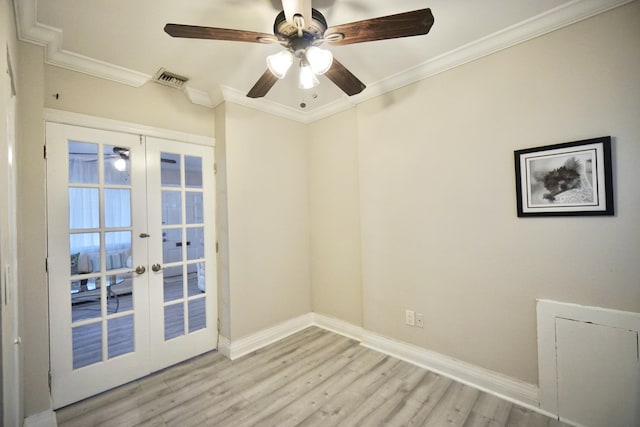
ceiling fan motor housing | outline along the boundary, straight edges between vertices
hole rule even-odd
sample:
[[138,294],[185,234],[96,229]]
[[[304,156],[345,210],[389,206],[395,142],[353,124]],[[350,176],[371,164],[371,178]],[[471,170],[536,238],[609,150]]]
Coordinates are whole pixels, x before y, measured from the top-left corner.
[[274,33],[284,46],[292,50],[297,57],[301,57],[305,49],[312,45],[320,45],[323,41],[323,36],[328,26],[324,17],[318,10],[312,8],[312,20],[310,23],[304,22],[305,26],[302,29],[302,34],[300,37],[298,29],[294,24],[287,21],[283,10],[277,16],[274,23]]

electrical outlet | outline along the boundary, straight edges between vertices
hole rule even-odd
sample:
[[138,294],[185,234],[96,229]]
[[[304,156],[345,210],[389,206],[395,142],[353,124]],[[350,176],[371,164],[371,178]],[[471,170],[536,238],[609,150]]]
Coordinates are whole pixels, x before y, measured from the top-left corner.
[[405,321],[406,325],[413,326],[415,326],[415,315],[414,311],[410,310],[406,309],[408,310],[405,310]]
[[415,322],[416,326],[420,328],[424,328],[424,314],[420,313],[416,313],[415,316]]

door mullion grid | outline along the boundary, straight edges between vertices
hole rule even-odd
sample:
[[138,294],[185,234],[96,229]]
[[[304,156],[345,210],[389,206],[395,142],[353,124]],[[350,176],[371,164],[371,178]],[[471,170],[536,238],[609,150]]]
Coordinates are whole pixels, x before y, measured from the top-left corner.
[[104,199],[105,195],[104,188],[105,184],[104,179],[104,143],[98,144],[98,171],[99,193],[99,216],[100,238],[100,294],[101,316],[102,350],[102,362],[108,361],[108,332],[106,318],[108,311],[108,307],[106,299],[106,246],[105,223],[104,213],[105,213]]
[[188,334],[188,305],[187,301],[188,291],[188,267],[187,263],[188,257],[188,247],[186,221],[186,156],[183,152],[180,156],[181,169],[180,167],[181,179],[181,184],[180,188],[181,194],[181,218],[183,249],[182,265],[183,275],[183,296],[182,300],[183,308],[183,335]]

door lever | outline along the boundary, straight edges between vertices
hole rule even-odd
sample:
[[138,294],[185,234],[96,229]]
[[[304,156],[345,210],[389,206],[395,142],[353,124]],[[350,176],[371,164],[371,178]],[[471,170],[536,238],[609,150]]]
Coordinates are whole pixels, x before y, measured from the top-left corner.
[[150,237],[150,235],[146,233],[140,233],[139,236],[141,238],[146,238]]

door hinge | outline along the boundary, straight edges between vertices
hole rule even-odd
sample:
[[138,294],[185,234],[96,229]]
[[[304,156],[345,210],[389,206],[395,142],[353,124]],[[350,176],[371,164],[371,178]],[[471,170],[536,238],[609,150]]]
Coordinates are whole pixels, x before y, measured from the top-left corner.
[[45,272],[48,273],[48,258],[45,258]]
[[214,163],[213,168],[214,170],[214,174],[216,174],[216,176],[218,171],[217,164],[218,163]]
[[219,245],[217,241],[216,240],[215,250],[216,248],[216,253],[220,252],[219,251]]
[[48,384],[49,390],[51,393],[52,387],[52,373],[50,369],[48,372]]
[[47,147],[45,144],[43,147],[43,155],[44,159],[47,159]]

